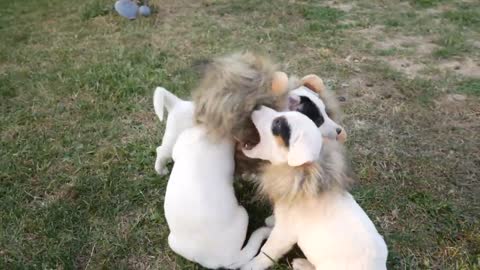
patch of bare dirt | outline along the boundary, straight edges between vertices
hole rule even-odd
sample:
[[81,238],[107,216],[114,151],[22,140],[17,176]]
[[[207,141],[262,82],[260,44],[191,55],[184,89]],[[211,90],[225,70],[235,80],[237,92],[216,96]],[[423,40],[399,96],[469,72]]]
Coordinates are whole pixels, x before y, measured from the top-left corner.
[[400,59],[396,58],[385,58],[384,60],[391,66],[396,70],[401,72],[405,74],[408,78],[413,78],[419,75],[422,70],[426,68],[426,65],[425,65],[421,63],[415,63],[414,61],[408,60],[404,58]]
[[341,10],[345,12],[349,12],[350,11],[355,7],[354,4],[355,3],[340,3],[337,1],[327,1],[326,4],[327,6]]
[[[373,48],[378,50],[400,50],[401,57],[396,51],[394,51],[394,55],[388,55],[384,56],[378,55],[374,57],[382,60],[387,63],[394,69],[405,74],[409,78],[413,78],[419,76],[431,76],[424,73],[423,71],[432,66],[444,72],[448,72],[467,77],[480,78],[480,61],[473,58],[467,58],[463,60],[455,60],[438,62],[431,58],[432,53],[440,47],[433,42],[434,36],[408,36],[401,34],[397,34],[393,36],[387,34],[383,25],[377,25],[357,31],[354,34],[373,44]],[[442,13],[451,9],[452,5],[444,4],[429,9],[425,11],[426,14],[433,15]],[[474,40],[472,43],[474,47],[480,48],[480,42]]]
[[452,116],[456,116],[459,112],[463,111],[463,108],[465,105],[467,98],[465,95],[459,94],[447,94],[440,97],[436,100],[435,101],[435,106],[444,113],[446,113]]
[[380,49],[391,49],[393,48],[397,49],[408,48],[412,47],[415,51],[415,55],[423,56],[431,54],[434,50],[438,48],[438,45],[432,43],[432,42],[429,38],[422,36],[411,36],[397,35],[397,36],[381,41],[376,41],[375,46]]
[[453,72],[460,75],[468,77],[479,78],[480,78],[480,61],[475,61],[469,58],[464,59],[466,60],[458,61],[457,60],[451,61],[447,61],[440,63],[437,67],[441,70],[447,72]]
[[426,67],[425,61],[428,61],[433,51],[439,47],[433,43],[433,38],[428,36],[408,36],[400,34],[393,36],[387,36],[384,31],[384,26],[375,26],[358,31],[357,34],[360,33],[361,37],[372,43],[374,48],[380,50],[404,50],[409,52],[400,58],[397,56],[375,56],[378,58],[388,63],[392,68],[405,74],[408,78],[413,78],[421,75],[421,71],[425,69]]
[[385,27],[382,25],[374,25],[374,26],[363,29],[356,31],[356,32],[361,34],[363,36],[361,37],[370,38],[376,36],[380,34],[383,34],[384,32]]
[[438,45],[434,44],[431,37],[425,36],[408,36],[400,34],[393,36],[387,36],[383,30],[385,26],[374,26],[374,27],[363,29],[357,32],[361,34],[361,37],[373,43],[374,48],[382,50],[395,49],[407,49],[411,48],[415,52],[412,54],[416,57],[420,56],[421,57],[429,55],[436,49],[438,48]]

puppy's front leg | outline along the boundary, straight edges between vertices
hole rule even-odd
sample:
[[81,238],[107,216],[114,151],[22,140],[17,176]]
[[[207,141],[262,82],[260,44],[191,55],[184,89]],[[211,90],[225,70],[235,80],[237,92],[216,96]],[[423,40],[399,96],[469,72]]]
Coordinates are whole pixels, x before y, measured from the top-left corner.
[[156,172],[161,175],[166,175],[168,174],[168,170],[165,166],[168,160],[171,156],[171,155],[164,145],[162,145],[156,148],[157,157],[156,155],[155,168]]
[[165,165],[172,156],[173,148],[178,137],[181,131],[175,126],[179,124],[173,122],[173,117],[169,115],[169,118],[167,119],[167,123],[164,135],[162,141],[162,145],[156,148],[157,156],[156,155],[155,169],[159,175],[168,175],[168,170]]
[[315,270],[315,267],[306,259],[300,258],[296,258],[298,259],[294,259],[292,263],[292,268],[295,270]]
[[275,225],[275,217],[273,213],[272,215],[268,217],[265,219],[265,223],[267,227],[274,227]]
[[297,240],[295,236],[291,234],[287,227],[281,225],[277,223],[274,228],[267,241],[262,248],[259,255],[258,255],[251,261],[242,267],[241,270],[262,270],[266,269],[271,266],[279,259],[291,249]]

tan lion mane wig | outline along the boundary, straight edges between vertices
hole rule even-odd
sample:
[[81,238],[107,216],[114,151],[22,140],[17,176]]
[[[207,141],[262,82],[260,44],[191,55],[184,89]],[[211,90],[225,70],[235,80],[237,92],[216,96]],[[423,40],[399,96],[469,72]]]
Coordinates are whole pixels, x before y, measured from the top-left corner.
[[313,198],[325,191],[334,190],[349,190],[354,181],[351,171],[347,165],[343,145],[337,141],[331,140],[325,140],[318,161],[305,164],[301,166],[293,167],[284,164],[280,165],[264,164],[259,181],[257,181],[259,195],[266,197],[272,202],[285,201],[291,202],[293,200]]
[[[252,112],[259,106],[264,105],[280,111],[286,106],[287,98],[288,78],[286,74],[277,70],[279,66],[266,57],[250,52],[241,52],[217,58],[205,65],[203,72],[203,77],[198,87],[193,91],[193,101],[196,107],[195,112],[195,119],[197,123],[203,124],[215,139],[229,137],[235,140],[240,148],[245,145],[256,145],[259,141],[259,135],[250,118]],[[239,149],[236,153],[236,171],[238,175],[246,171],[255,172],[261,161],[248,159]]]
[[[229,55],[215,59],[205,67],[204,74],[199,86],[193,93],[193,101],[196,106],[195,116],[196,122],[205,125],[215,138],[231,137],[240,142],[246,143],[252,140],[252,129],[250,115],[257,106],[263,105],[279,110],[285,107],[287,89],[272,89],[277,71],[277,66],[267,58],[250,52],[243,52]],[[285,74],[285,79],[285,84],[288,80]]]

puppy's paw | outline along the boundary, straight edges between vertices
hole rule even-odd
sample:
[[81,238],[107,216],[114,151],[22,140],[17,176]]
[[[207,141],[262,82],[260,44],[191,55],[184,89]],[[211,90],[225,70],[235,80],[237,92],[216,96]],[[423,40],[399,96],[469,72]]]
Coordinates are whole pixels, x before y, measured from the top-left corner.
[[267,269],[256,263],[255,259],[246,264],[241,267],[240,270],[262,270]]
[[268,227],[263,227],[259,229],[258,230],[263,237],[262,237],[263,239],[267,239],[270,235],[273,229],[274,228]]
[[241,270],[253,270],[253,267],[251,262],[249,263],[248,263],[244,265],[239,269]]
[[273,215],[270,216],[265,219],[265,224],[268,228],[269,227],[273,228],[275,224],[275,216]]
[[169,174],[169,171],[167,167],[165,167],[161,170],[160,170],[159,174],[163,176],[165,176]]
[[315,270],[315,268],[308,260],[301,258],[296,258],[298,259],[294,259],[292,263],[292,268],[295,270]]
[[155,170],[159,175],[163,176],[168,174],[169,172],[168,168],[163,164],[162,163],[157,161],[155,164]]

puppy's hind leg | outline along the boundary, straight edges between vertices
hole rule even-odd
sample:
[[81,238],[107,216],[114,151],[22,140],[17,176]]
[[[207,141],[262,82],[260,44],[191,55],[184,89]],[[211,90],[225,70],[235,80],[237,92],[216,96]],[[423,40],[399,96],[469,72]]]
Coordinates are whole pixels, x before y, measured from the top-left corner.
[[297,258],[293,260],[292,265],[293,270],[315,270],[315,267],[306,259],[301,258]]

